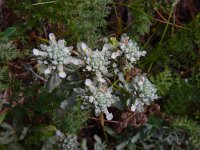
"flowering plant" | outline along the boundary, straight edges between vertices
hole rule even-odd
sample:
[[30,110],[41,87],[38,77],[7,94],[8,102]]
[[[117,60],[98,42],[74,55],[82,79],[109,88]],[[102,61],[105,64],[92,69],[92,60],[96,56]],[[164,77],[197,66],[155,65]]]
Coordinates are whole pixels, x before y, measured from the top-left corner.
[[[81,87],[73,87],[73,92],[77,93],[75,100],[80,100],[82,104],[81,107],[83,109],[87,109],[94,108],[95,115],[98,116],[101,114],[105,114],[108,121],[109,120],[113,119],[113,115],[108,108],[112,106],[114,107],[121,106],[120,110],[128,106],[134,112],[140,112],[144,111],[144,106],[149,105],[158,97],[156,93],[156,89],[152,83],[148,80],[146,74],[137,73],[130,75],[130,70],[137,70],[136,65],[141,56],[145,56],[146,52],[141,50],[140,49],[136,42],[132,41],[126,34],[123,34],[120,41],[113,37],[105,40],[102,51],[97,50],[93,51],[84,43],[78,43],[77,46],[76,57],[72,56],[73,46],[67,47],[65,45],[65,40],[60,40],[56,41],[54,34],[50,32],[49,37],[49,46],[42,44],[40,46],[41,50],[33,49],[33,54],[37,56],[39,68],[40,71],[46,75],[47,80],[52,80],[51,83],[56,86],[51,89],[52,90],[61,83],[56,81],[56,77],[60,82],[60,78],[64,78],[67,77],[68,71],[67,72],[69,66],[74,66],[76,71],[74,73],[78,75],[81,79]],[[49,75],[56,76],[53,81]],[[65,108],[63,102],[62,104],[62,108]]]

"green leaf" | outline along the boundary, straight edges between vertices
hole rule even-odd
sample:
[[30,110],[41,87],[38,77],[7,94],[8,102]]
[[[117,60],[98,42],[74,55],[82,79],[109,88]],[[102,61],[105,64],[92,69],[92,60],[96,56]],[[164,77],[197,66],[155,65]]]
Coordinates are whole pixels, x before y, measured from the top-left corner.
[[8,27],[5,32],[4,32],[0,34],[1,38],[0,36],[0,41],[4,41],[8,39],[11,35],[13,35],[16,30],[16,28],[14,27]]
[[5,118],[7,113],[4,113],[0,115],[0,125],[4,120]]

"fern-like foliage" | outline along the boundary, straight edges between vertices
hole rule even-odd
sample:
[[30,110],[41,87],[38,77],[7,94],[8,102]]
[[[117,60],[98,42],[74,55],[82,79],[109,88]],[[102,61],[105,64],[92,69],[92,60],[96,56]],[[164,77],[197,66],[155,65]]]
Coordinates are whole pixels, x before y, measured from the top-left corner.
[[133,32],[133,36],[134,34],[136,38],[149,32],[150,27],[152,20],[152,15],[150,15],[152,12],[152,10],[149,11],[149,4],[151,3],[144,1],[146,0],[133,0],[135,1],[131,1],[129,5],[129,9],[130,15],[133,19],[133,23],[131,27],[131,32]]
[[195,115],[198,111],[198,107],[200,106],[199,100],[200,94],[199,92],[200,88],[200,77],[198,73],[196,74],[194,74],[191,78],[187,79],[180,79],[175,82],[171,88],[168,94],[167,93],[168,98],[165,102],[164,109],[165,107],[165,111],[169,114],[178,115],[187,115],[195,117],[197,116]]
[[0,70],[0,82],[1,80],[0,87],[0,91],[6,90],[8,88],[8,84],[5,82],[3,82],[7,79],[5,79],[7,75],[8,76],[7,72],[8,74],[8,68],[5,66],[3,66]]
[[173,128],[166,124],[161,120],[157,118],[152,118],[150,122],[142,127],[135,129],[131,134],[130,130],[127,130],[128,133],[123,133],[119,136],[114,134],[114,136],[113,137],[118,139],[118,143],[116,147],[116,150],[121,150],[126,149],[130,150],[137,149],[151,150],[156,149],[160,150],[171,149],[169,150],[175,149],[179,150],[186,149],[191,149],[193,146],[192,142],[185,131],[185,130],[177,128]]
[[20,18],[25,18],[26,20],[20,19],[18,24],[22,29],[21,31],[31,30],[35,29],[41,33],[41,26],[45,27],[45,32],[52,32],[56,33],[57,30],[58,35],[64,35],[68,37],[68,41],[72,42],[77,41],[84,41],[94,46],[100,37],[102,30],[106,27],[106,23],[105,19],[109,12],[108,5],[112,0],[86,0],[88,1],[82,0],[70,0],[64,1],[62,0],[54,1],[47,3],[39,1],[34,1],[34,3],[30,0],[19,3],[14,0],[6,1],[6,3],[15,13]]
[[153,82],[158,90],[159,94],[160,95],[165,96],[170,89],[174,82],[174,80],[171,73],[169,69],[166,69],[162,72],[161,72],[154,77],[151,77],[152,82]]
[[172,125],[176,128],[179,128],[184,129],[188,131],[190,135],[190,138],[193,144],[193,149],[198,149],[200,145],[200,129],[199,125],[195,124],[197,123],[195,122],[184,117],[185,118],[178,118],[174,121]]
[[15,32],[15,28],[11,27],[4,32],[0,32],[0,68],[1,66],[0,73],[0,91],[1,91],[5,90],[8,86],[8,67],[7,63],[12,60],[22,55],[17,51],[16,50],[15,46],[11,43],[13,42],[8,42],[9,37]]
[[88,119],[90,114],[89,111],[84,112],[79,108],[81,107],[75,106],[70,109],[66,111],[68,112],[63,112],[61,115],[60,113],[60,117],[56,118],[55,117],[55,121],[58,127],[67,133],[73,134],[77,134],[80,130],[83,125]]
[[0,43],[0,52],[1,56],[0,61],[3,62],[3,61],[5,62],[16,58],[20,56],[20,53],[16,51],[16,49],[14,45],[10,42],[4,44]]

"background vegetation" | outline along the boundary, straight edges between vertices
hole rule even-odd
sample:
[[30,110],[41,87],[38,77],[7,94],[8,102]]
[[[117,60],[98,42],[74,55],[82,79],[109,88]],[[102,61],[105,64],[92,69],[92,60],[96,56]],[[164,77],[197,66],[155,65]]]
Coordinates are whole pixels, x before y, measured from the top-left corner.
[[[133,150],[134,149],[160,149],[164,150],[173,149],[198,149],[200,145],[200,51],[200,2],[197,0],[182,0],[178,1],[160,0],[149,1],[141,0],[67,0],[46,1],[40,0],[0,0],[0,149],[4,150],[11,149],[42,149],[48,139],[54,135],[57,127],[65,133],[78,135],[78,141],[83,145],[87,145],[88,149],[127,149]],[[37,43],[45,42],[51,32],[61,39],[64,38],[71,45],[75,45],[77,41],[84,41],[94,48],[98,48],[104,37],[109,37],[113,36],[117,37],[126,32],[132,39],[136,40],[141,47],[147,51],[147,56],[138,64],[144,71],[156,86],[160,99],[145,114],[148,120],[135,123],[120,118],[123,113],[128,113],[128,110],[122,113],[117,110],[112,110],[119,116],[113,121],[105,121],[105,129],[101,129],[101,124],[99,119],[91,116],[91,112],[84,112],[72,104],[71,107],[64,111],[59,110],[60,104],[65,98],[68,89],[62,90],[56,89],[52,93],[48,93],[44,87],[44,78],[38,74],[36,68],[36,60],[32,56],[32,48],[37,47]],[[127,124],[125,129],[122,127],[122,123]]]

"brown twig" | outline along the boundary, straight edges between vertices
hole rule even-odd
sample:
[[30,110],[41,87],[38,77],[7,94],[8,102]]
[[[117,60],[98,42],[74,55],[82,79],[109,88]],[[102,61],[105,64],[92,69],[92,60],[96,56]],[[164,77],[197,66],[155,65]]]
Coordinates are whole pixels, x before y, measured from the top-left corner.
[[161,20],[155,18],[154,20],[159,22],[163,23],[167,24],[166,23],[173,26],[184,29],[187,29],[188,31],[188,28],[175,24]]
[[[112,123],[119,124],[119,121],[115,121],[111,120],[113,121],[109,120],[104,120],[104,122]],[[101,121],[99,118],[91,117],[89,118],[93,120]]]

